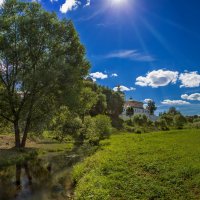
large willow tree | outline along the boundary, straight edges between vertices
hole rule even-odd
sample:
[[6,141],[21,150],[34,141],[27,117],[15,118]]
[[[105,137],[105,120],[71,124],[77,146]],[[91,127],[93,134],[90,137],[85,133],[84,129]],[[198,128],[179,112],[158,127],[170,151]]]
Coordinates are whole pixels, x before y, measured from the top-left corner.
[[55,14],[44,11],[39,4],[22,2],[14,0],[7,0],[0,9],[0,117],[8,121],[13,124],[15,136],[15,144],[17,148],[25,147],[28,132],[42,122],[44,122],[51,112],[61,102],[71,108],[76,105],[77,96],[81,87],[82,81],[88,72],[89,64],[85,57],[85,49],[80,43],[78,36],[71,21],[67,20],[59,20]]

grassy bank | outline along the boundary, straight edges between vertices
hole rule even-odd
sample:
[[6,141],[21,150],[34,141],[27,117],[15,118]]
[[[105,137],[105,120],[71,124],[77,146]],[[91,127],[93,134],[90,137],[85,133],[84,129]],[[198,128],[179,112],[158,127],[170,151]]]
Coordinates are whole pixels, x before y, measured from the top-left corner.
[[92,156],[88,158],[82,163],[75,166],[73,173],[74,180],[76,181],[77,185],[75,192],[77,199],[108,200],[114,199],[119,200],[144,199],[200,199],[200,130],[183,130],[179,131],[175,131],[161,132],[137,135],[135,134],[121,134],[112,136],[111,138],[102,142],[102,148]]
[[57,152],[67,152],[73,149],[73,144],[72,142],[64,143],[60,143],[57,141],[50,139],[46,139],[35,141],[33,141],[29,139],[27,141],[27,147],[24,149],[20,149],[20,150],[13,148],[14,144],[14,139],[13,135],[5,135],[1,134],[0,137],[0,167],[4,167],[10,165],[22,162],[33,158],[36,156],[44,156],[47,154]]

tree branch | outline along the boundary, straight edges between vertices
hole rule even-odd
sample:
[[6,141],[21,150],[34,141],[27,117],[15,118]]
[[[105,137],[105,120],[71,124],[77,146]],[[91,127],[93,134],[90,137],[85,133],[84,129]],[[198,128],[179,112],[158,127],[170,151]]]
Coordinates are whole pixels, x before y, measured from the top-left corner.
[[10,122],[14,123],[14,121],[8,117],[2,114],[0,114],[0,116],[9,121]]

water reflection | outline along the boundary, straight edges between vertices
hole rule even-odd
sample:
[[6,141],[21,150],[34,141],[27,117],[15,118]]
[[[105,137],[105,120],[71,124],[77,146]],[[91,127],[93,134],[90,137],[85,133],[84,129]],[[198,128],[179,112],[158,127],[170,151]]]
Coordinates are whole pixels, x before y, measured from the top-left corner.
[[29,170],[28,163],[29,162],[25,162],[23,165],[19,164],[16,165],[16,186],[21,186],[21,170],[24,169],[26,176],[28,180],[28,184],[31,185],[32,185],[32,177]]
[[71,166],[75,164],[79,159],[78,157],[74,156],[69,156],[62,154],[51,156],[44,159],[35,159],[31,161],[23,163],[8,167],[4,169],[0,169],[0,200],[10,200],[14,199],[19,200],[43,200],[60,199],[58,200],[67,199],[72,199],[73,187],[71,177]]

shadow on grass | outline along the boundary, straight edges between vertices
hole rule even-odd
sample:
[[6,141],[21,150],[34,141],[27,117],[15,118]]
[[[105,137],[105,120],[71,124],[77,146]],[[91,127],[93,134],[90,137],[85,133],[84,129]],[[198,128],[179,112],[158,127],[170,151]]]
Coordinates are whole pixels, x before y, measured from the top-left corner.
[[12,147],[14,148],[6,149],[0,149],[0,166],[1,168],[9,165],[20,163],[33,158],[36,156],[37,156],[37,150],[34,148],[27,148],[19,149]]

